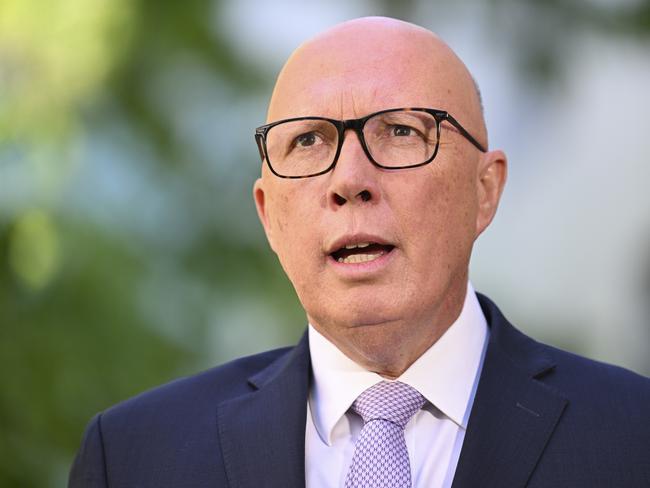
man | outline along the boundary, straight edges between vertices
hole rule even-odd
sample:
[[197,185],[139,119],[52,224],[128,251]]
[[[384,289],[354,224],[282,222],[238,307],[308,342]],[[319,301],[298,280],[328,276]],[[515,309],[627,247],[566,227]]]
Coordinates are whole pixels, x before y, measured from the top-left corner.
[[256,138],[263,161],[262,176],[254,185],[254,197],[268,240],[295,288],[309,320],[309,330],[297,346],[241,359],[207,372],[163,386],[105,411],[91,422],[71,473],[70,486],[150,487],[334,487],[349,486],[488,487],[595,487],[650,486],[650,381],[625,370],[593,362],[534,342],[513,328],[490,300],[474,293],[467,280],[472,243],[493,219],[506,178],[506,157],[500,150],[489,150],[478,91],[466,67],[442,41],[424,29],[392,19],[366,18],[341,24],[301,46],[282,69],[270,102],[268,124],[257,129]]

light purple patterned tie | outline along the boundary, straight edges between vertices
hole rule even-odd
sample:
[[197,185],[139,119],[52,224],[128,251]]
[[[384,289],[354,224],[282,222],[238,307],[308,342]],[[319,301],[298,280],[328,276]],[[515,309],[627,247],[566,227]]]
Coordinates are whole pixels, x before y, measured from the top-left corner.
[[417,390],[401,382],[382,381],[363,392],[352,405],[352,410],[363,418],[364,426],[357,440],[351,466],[346,479],[345,488],[411,488],[411,473],[408,453],[404,436],[404,428],[407,423],[424,404],[425,400]]

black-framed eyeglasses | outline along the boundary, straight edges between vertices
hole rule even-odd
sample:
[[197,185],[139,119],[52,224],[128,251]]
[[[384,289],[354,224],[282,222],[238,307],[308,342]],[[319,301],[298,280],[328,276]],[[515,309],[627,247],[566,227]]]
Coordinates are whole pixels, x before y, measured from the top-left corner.
[[343,144],[346,130],[350,129],[356,132],[363,150],[368,158],[375,166],[390,170],[413,168],[429,164],[437,155],[439,149],[442,122],[447,121],[464,137],[483,153],[487,149],[464,129],[461,124],[446,111],[427,108],[394,108],[373,113],[357,119],[339,120],[314,116],[285,119],[257,127],[255,137],[261,157],[276,176],[283,178],[303,178],[316,176],[326,173],[335,167]]

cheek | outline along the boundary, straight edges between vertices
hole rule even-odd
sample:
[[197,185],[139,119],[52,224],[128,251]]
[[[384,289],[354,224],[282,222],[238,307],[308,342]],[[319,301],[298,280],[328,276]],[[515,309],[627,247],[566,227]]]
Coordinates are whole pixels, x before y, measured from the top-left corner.
[[[269,214],[274,233],[281,237],[289,225],[291,217],[288,211],[290,211],[289,196],[281,193],[280,195],[270,200],[269,205],[270,210]],[[284,242],[284,239],[280,239],[280,242]]]
[[290,188],[284,191],[278,192],[280,194],[270,201],[270,216],[277,253],[283,267],[292,281],[299,275],[294,270],[304,269],[308,264],[313,262],[314,255],[319,252],[321,248],[318,229],[316,228],[317,220],[308,202],[304,200],[303,193]]
[[474,237],[477,200],[475,189],[469,177],[461,171],[442,173],[433,168],[431,173],[420,184],[423,191],[414,193],[414,198],[410,200],[404,221],[409,227],[402,232],[413,240],[412,244],[416,247],[422,269],[431,269],[432,266],[439,269],[455,267],[468,259]]

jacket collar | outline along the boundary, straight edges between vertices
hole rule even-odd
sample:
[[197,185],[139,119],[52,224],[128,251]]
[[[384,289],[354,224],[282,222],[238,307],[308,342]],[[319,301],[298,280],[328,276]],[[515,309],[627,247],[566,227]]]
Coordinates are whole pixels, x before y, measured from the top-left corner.
[[254,391],[237,398],[225,401],[218,406],[217,422],[226,472],[231,487],[255,487],[275,485],[276,481],[287,487],[300,487],[305,485],[305,432],[307,399],[311,373],[308,339],[306,332],[297,346],[248,380]]
[[561,394],[540,381],[543,376],[554,373],[555,365],[543,346],[523,334],[511,326],[495,305],[484,296],[477,294],[490,328],[490,336],[484,364],[452,488],[475,486],[525,486],[532,473],[568,402]]

